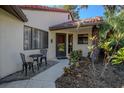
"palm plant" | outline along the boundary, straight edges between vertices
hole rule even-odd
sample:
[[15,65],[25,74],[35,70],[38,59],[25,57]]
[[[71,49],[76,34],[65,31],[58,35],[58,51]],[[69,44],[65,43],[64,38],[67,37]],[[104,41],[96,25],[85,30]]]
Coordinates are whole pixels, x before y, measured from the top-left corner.
[[[100,37],[101,35],[100,40],[98,46],[99,47],[104,49],[105,51],[105,55],[104,62],[105,64],[103,69],[101,73],[101,77],[104,77],[104,73],[106,69],[107,69],[109,64],[111,60],[113,55],[115,55],[117,51],[116,50],[120,42],[124,37],[124,18],[123,20],[124,16],[124,6],[114,5],[106,5],[102,6],[105,8],[105,14],[104,21],[104,25],[100,26],[101,30],[100,33]],[[106,38],[105,34],[107,31],[111,31],[109,30],[113,31],[112,35],[109,36],[109,38]],[[95,48],[94,46],[90,46],[89,48],[92,54],[92,50],[93,52]],[[122,54],[121,54],[118,56],[116,56],[116,61],[112,61],[117,63],[119,62],[115,62],[119,60],[118,57],[121,55],[123,56],[123,51]],[[83,6],[80,8],[86,8],[89,6]],[[114,45],[114,50],[112,46],[112,45]],[[78,29],[80,26],[79,24]]]
[[116,52],[118,53],[112,56],[113,60],[112,59],[112,64],[119,64],[123,62],[124,62],[124,48],[120,48],[118,52]]
[[[124,16],[124,12],[123,10],[118,13],[117,12],[113,12],[115,11],[117,6],[104,6],[106,9],[106,17],[104,18],[105,22],[105,24],[101,26],[101,30],[103,30],[99,32],[103,32],[99,35],[103,37],[100,37],[99,45],[98,46],[103,49],[104,49],[105,52],[104,61],[105,64],[101,73],[101,77],[104,77],[104,73],[106,69],[107,69],[109,64],[113,58],[112,58],[117,52],[118,45],[122,45],[123,44],[119,44],[123,41],[124,35],[124,19],[123,21]],[[105,33],[108,31],[112,31],[112,32],[109,36],[109,38],[106,38]],[[118,57],[120,56],[116,56],[116,60],[117,61],[117,57]],[[114,61],[112,61],[114,62],[116,62]],[[117,62],[115,63],[119,63]],[[122,55],[123,57],[123,54]]]

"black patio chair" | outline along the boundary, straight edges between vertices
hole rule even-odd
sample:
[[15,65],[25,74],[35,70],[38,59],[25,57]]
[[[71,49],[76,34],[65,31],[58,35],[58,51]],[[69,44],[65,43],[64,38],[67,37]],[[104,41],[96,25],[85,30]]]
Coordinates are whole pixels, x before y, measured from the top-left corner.
[[47,65],[47,49],[42,49],[41,51],[40,49],[40,54],[41,52],[42,56],[40,60],[40,61],[42,65],[42,61],[44,58],[45,61],[45,65]]
[[25,69],[25,74],[27,77],[27,70],[30,69],[28,70],[32,69],[33,74],[34,72],[33,62],[26,62],[25,55],[26,54],[20,53],[21,58],[23,63],[22,66],[22,71],[23,73]]

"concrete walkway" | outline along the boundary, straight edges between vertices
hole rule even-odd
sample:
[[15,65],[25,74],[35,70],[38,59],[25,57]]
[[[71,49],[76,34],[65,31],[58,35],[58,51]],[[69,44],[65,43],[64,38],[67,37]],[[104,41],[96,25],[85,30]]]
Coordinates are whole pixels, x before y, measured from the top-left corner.
[[55,80],[63,74],[63,68],[66,66],[68,66],[68,60],[66,59],[62,60],[59,60],[59,63],[55,65],[47,70],[35,76],[29,80],[25,80],[17,81],[9,83],[7,83],[0,85],[0,88],[55,88]]

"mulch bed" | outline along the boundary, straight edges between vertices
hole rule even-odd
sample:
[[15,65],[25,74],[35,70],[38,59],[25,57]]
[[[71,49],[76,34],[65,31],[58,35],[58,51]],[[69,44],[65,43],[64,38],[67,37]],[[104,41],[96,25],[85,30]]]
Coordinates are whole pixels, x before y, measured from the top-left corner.
[[54,65],[58,63],[58,61],[50,61],[50,60],[46,63],[48,63],[46,67],[44,62],[42,63],[40,68],[39,69],[38,71],[35,67],[35,71],[33,74],[32,69],[30,72],[28,69],[28,73],[26,77],[25,75],[26,74],[21,72],[23,71],[19,71],[10,75],[7,76],[1,79],[0,80],[0,84],[14,81],[23,80],[29,79],[42,72],[48,69]]
[[76,68],[75,69],[72,65],[70,68],[71,73],[69,74],[64,73],[61,77],[57,79],[55,83],[56,83],[56,87],[59,88],[119,88],[123,86],[124,84],[124,67],[123,63],[122,65],[115,66],[111,65],[109,65],[108,70],[107,68],[104,74],[104,78],[102,78],[101,79],[100,74],[104,66],[103,67],[103,63],[95,63],[95,69],[96,67],[95,74],[94,76],[92,65],[90,61],[85,59],[84,61],[80,62],[80,66]]

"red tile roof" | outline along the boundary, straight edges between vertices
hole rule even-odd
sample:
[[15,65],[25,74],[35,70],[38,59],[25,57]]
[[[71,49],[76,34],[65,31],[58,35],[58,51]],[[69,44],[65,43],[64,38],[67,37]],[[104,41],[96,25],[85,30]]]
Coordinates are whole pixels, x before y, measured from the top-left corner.
[[50,30],[57,30],[62,29],[73,28],[78,26],[79,23],[81,27],[82,26],[90,26],[100,24],[104,23],[103,22],[103,21],[102,17],[96,16],[98,17],[91,18],[83,19],[72,21],[70,21],[56,25],[49,27]]
[[70,13],[70,12],[65,10],[61,8],[54,8],[46,6],[36,5],[19,5],[20,8],[26,9],[37,10],[46,11],[57,12]]

